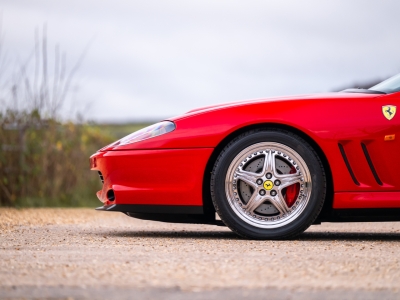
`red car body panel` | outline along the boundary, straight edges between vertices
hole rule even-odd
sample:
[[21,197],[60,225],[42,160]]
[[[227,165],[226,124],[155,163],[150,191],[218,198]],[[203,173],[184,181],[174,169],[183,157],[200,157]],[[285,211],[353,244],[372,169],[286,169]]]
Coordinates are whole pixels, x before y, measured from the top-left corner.
[[[152,150],[137,150],[117,151],[99,152],[92,157],[93,162],[95,157],[95,166],[91,167],[96,170],[100,170],[104,179],[103,189],[98,194],[99,199],[106,205],[117,204],[183,205],[202,206],[202,180],[207,162],[213,150],[212,148],[196,148],[194,149],[174,149]],[[107,191],[111,189],[115,190],[116,200],[111,203],[106,197]]]
[[[101,171],[105,179],[103,189],[99,196],[104,202],[107,189],[114,188],[116,195],[115,203],[136,203],[152,205],[202,205],[202,188],[206,166],[215,148],[237,131],[250,126],[281,126],[301,132],[317,145],[325,157],[332,175],[334,199],[332,208],[400,208],[400,161],[398,157],[400,150],[400,115],[390,120],[386,119],[382,112],[382,106],[389,105],[400,106],[400,93],[386,95],[354,93],[332,93],[326,94],[274,98],[237,102],[202,108],[191,111],[181,116],[169,119],[176,124],[176,130],[167,134],[127,145],[106,148],[91,157],[92,169]],[[396,137],[389,140],[384,139],[388,136]]]
[[334,194],[334,203],[333,208],[338,209],[351,209],[374,208],[399,208],[399,200],[400,192],[340,192]]

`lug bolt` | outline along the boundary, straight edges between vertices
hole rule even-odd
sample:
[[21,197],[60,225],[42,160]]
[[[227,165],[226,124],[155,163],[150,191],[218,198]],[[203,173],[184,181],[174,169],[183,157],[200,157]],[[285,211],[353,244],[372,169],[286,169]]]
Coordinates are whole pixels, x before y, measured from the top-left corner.
[[263,180],[261,179],[257,179],[256,183],[259,185],[261,185],[263,182]]
[[273,197],[277,195],[277,192],[274,190],[273,189],[270,193],[272,197],[273,195]]
[[259,191],[259,193],[262,197],[263,196],[266,194],[266,191],[262,189],[262,190]]
[[271,173],[267,173],[266,176],[267,179],[271,179],[272,178],[272,174]]
[[279,186],[281,184],[280,180],[275,180],[275,183],[274,181],[275,186]]

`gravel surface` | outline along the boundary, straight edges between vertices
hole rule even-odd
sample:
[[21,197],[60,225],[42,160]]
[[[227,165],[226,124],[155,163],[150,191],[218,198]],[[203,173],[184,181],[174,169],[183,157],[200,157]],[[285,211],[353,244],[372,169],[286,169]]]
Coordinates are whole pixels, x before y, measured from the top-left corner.
[[313,226],[296,240],[288,241],[253,241],[241,239],[225,227],[188,224],[172,224],[139,220],[127,217],[121,213],[99,212],[89,209],[0,209],[0,299],[108,299],[112,298],[127,299],[245,299],[272,299],[400,299],[400,223],[325,223]]

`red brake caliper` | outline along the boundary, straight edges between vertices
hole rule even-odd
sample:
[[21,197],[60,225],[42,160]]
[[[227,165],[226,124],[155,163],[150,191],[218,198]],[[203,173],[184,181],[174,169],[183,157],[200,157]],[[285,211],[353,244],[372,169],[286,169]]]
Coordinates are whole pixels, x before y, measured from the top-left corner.
[[[297,183],[286,188],[286,203],[289,208],[293,205],[297,198],[299,193],[300,185]],[[296,169],[293,167],[291,167],[290,174],[294,174],[296,173]]]

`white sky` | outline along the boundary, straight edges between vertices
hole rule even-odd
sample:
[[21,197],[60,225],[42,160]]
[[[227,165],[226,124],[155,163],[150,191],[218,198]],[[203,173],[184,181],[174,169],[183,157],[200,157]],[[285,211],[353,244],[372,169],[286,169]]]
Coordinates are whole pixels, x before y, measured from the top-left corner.
[[71,67],[90,43],[89,50],[75,78],[80,87],[77,97],[82,106],[91,103],[90,108],[85,110],[86,119],[110,122],[119,122],[151,119],[155,120],[183,113],[193,108],[223,102],[280,95],[298,94],[331,91],[353,83],[387,77],[400,72],[400,1],[396,0],[344,0],[260,1],[208,0],[154,1],[114,0],[110,1],[90,0],[0,0],[0,10],[2,17],[3,44],[8,58],[24,60],[32,52],[34,43],[34,29],[47,24],[50,57],[57,42],[67,54],[67,63]]

